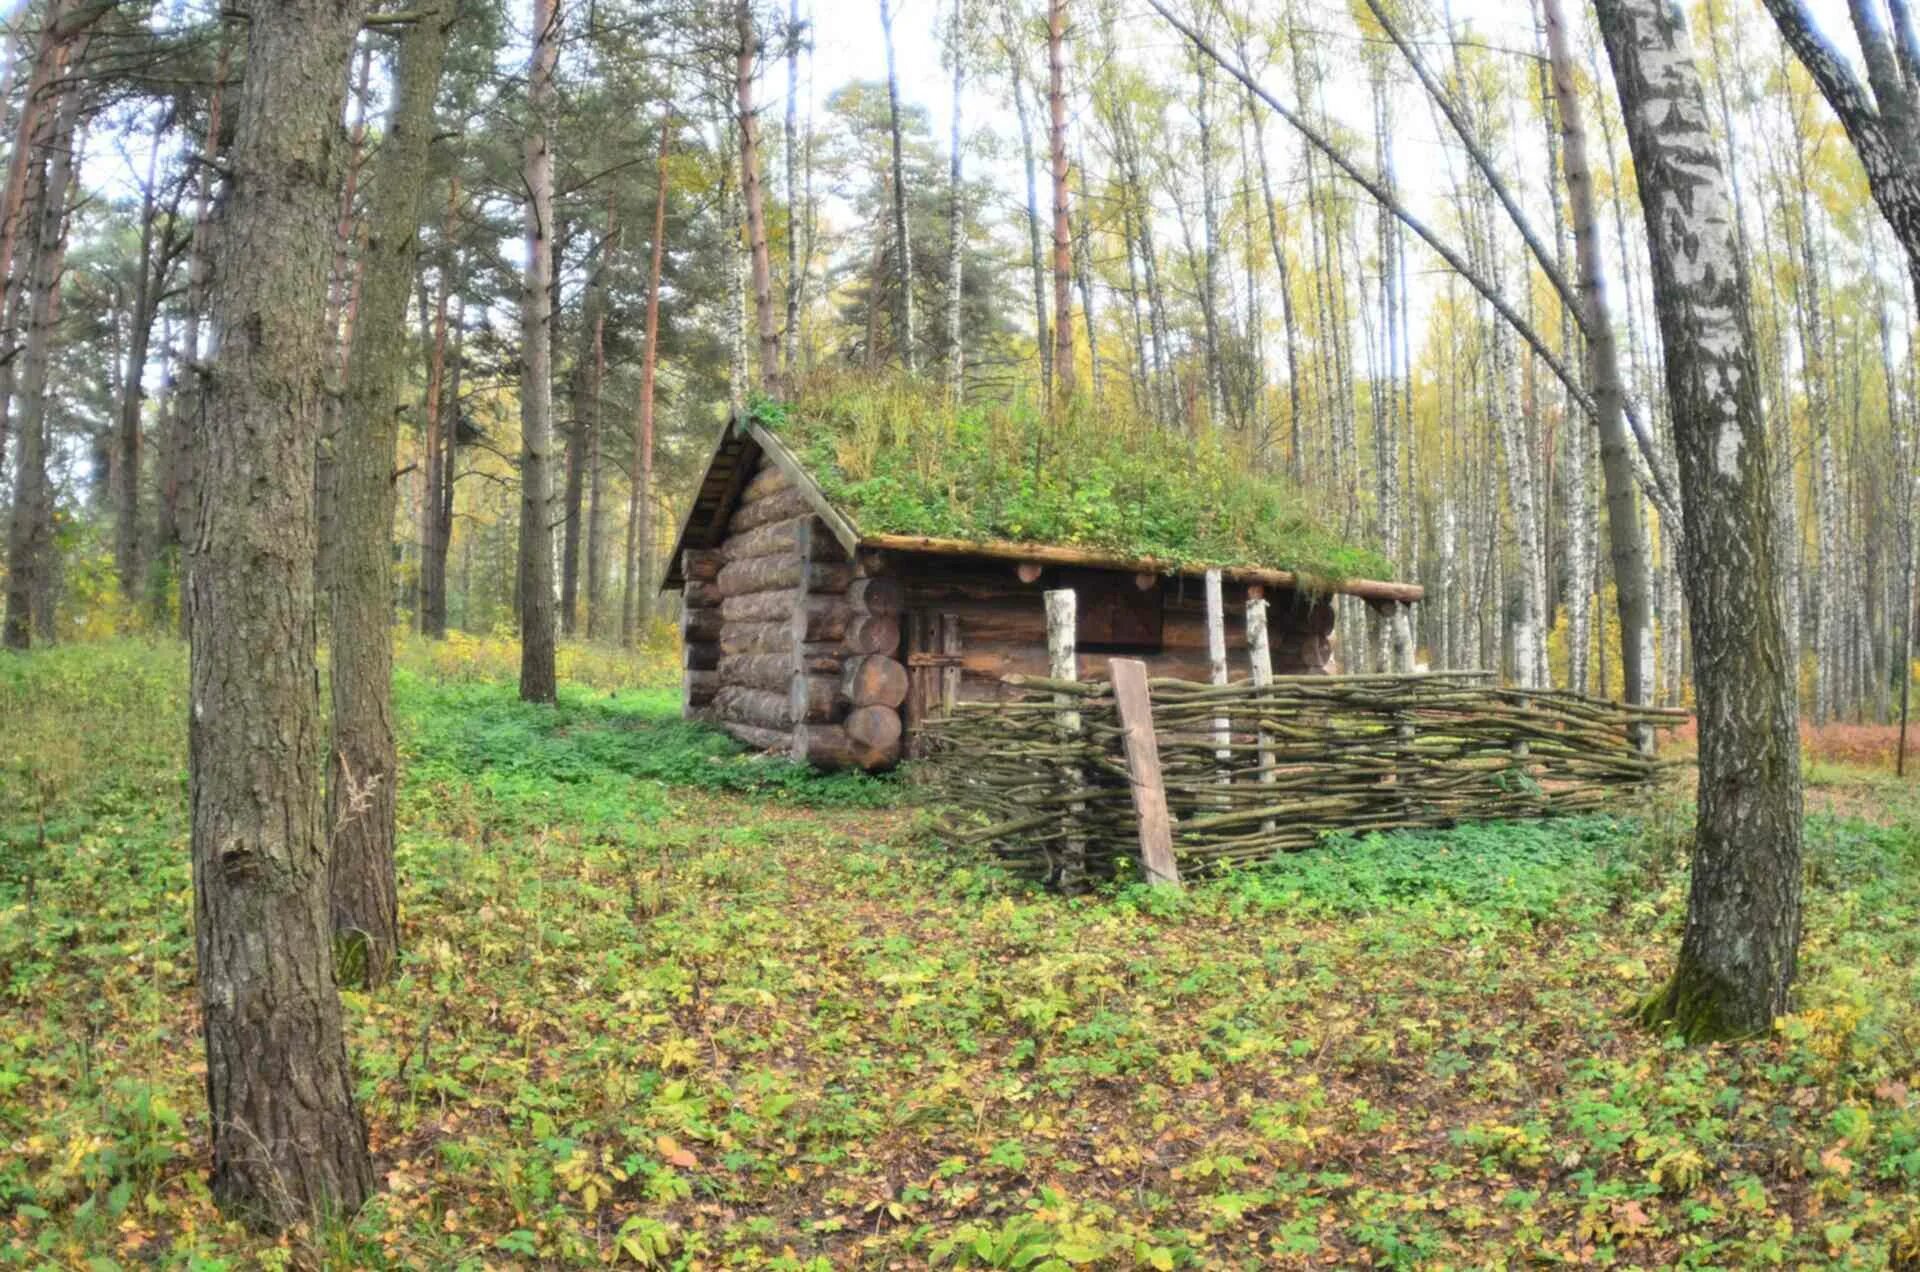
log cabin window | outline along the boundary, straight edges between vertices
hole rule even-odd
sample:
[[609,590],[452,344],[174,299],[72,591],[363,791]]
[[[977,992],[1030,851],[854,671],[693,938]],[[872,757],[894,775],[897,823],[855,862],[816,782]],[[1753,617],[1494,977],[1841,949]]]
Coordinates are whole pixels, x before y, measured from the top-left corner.
[[1060,586],[1075,590],[1077,610],[1077,646],[1081,653],[1155,654],[1162,651],[1164,622],[1163,587],[1157,576],[1146,589],[1139,586],[1135,574],[1100,570],[1063,570]]

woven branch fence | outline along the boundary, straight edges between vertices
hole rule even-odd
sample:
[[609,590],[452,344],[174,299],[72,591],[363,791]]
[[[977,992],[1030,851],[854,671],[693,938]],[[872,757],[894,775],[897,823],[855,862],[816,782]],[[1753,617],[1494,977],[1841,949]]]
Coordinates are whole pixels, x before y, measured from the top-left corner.
[[[1622,788],[1646,788],[1668,767],[1636,744],[1652,727],[1676,725],[1687,713],[1627,706],[1564,692],[1500,688],[1475,673],[1275,677],[1262,687],[1245,680],[1223,685],[1146,677],[1141,664],[1114,660],[1111,682],[1007,677],[1008,696],[994,702],[959,702],[948,716],[929,723],[931,745],[923,773],[937,799],[970,815],[955,819],[954,838],[988,846],[1018,872],[1072,890],[1139,854],[1149,879],[1161,881],[1311,847],[1326,833],[1448,826],[1471,821],[1542,818],[1597,809]],[[1156,872],[1153,855],[1156,783],[1163,794],[1170,861]],[[1145,686],[1137,695],[1118,683],[1125,673]]]

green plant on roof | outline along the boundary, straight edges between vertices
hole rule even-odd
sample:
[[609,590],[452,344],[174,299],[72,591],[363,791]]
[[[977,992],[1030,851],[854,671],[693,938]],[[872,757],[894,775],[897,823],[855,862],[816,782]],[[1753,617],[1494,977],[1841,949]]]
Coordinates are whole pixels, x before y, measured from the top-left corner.
[[1123,410],[1077,405],[1057,418],[1023,398],[953,407],[938,387],[900,377],[838,375],[813,379],[789,401],[754,400],[749,416],[782,438],[814,475],[826,496],[866,532],[1069,545],[1190,565],[1260,566],[1331,580],[1389,576],[1391,567],[1379,554],[1332,531],[1304,492],[1272,471],[1245,437],[1235,434],[1184,435]]

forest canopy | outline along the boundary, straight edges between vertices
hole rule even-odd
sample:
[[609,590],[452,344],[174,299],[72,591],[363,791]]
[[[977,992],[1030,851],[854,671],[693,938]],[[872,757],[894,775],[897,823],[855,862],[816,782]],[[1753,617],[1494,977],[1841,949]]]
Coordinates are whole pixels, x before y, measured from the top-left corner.
[[760,396],[751,403],[751,417],[789,442],[832,501],[864,532],[1075,545],[1196,566],[1254,566],[1283,569],[1330,580],[1391,577],[1392,567],[1383,555],[1335,523],[1311,495],[1282,476],[1240,434],[1174,432],[1116,404],[1080,403],[1057,414],[1026,396],[955,404],[937,384],[901,376],[842,375],[815,377],[785,402]]

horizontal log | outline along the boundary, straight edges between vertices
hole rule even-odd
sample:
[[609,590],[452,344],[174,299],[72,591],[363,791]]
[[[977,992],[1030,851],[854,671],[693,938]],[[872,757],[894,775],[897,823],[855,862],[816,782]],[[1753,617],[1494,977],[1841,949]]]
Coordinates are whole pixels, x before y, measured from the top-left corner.
[[759,469],[743,488],[740,499],[744,503],[759,502],[773,495],[794,489],[793,481],[783,470],[764,458]]
[[[1118,570],[1134,573],[1201,575],[1203,568],[1174,561],[1047,544],[1026,544],[1000,540],[977,541],[894,534],[869,534],[863,544],[885,550],[951,557],[979,557]],[[1327,591],[1369,598],[1413,602],[1421,600],[1425,589],[1415,584],[1356,579],[1325,583],[1287,571],[1245,566],[1221,567],[1223,580],[1313,591]]]
[[795,674],[790,678],[789,707],[792,718],[797,722],[832,722],[845,702],[841,694],[841,682],[837,676]]
[[717,639],[721,636],[722,618],[717,609],[702,609],[686,608],[681,613],[681,631],[683,642],[690,643],[709,642]]
[[724,562],[723,554],[715,549],[686,548],[681,553],[681,566],[684,576],[689,580],[710,582],[716,578]]
[[775,622],[789,620],[793,611],[796,594],[790,589],[774,591],[763,591],[728,597],[721,603],[720,612],[725,622]]
[[724,731],[754,749],[781,754],[790,754],[794,738],[789,730],[773,729],[720,718],[716,723]]
[[719,633],[719,645],[723,655],[778,653],[790,656],[794,644],[791,627],[788,622],[726,623]]
[[846,701],[855,706],[877,705],[898,708],[905,701],[910,685],[910,678],[904,665],[895,659],[884,655],[858,655],[847,659],[841,679],[841,691]]
[[804,494],[796,489],[789,489],[758,501],[739,504],[729,520],[729,530],[736,535],[768,524],[812,513],[812,505]]
[[798,556],[801,549],[801,528],[809,520],[804,517],[793,517],[788,519],[761,526],[747,532],[733,535],[726,539],[721,548],[728,563],[758,557],[784,554]]
[[683,698],[686,706],[703,707],[713,702],[722,682],[717,672],[688,670],[683,672]]
[[684,586],[682,596],[684,606],[690,608],[717,608],[724,597],[714,581],[688,580]]
[[718,673],[723,683],[775,691],[787,689],[795,673],[794,660],[790,655],[779,653],[725,655],[718,660]]
[[791,590],[803,587],[807,590],[825,593],[843,593],[853,579],[852,567],[845,563],[807,561],[797,553],[750,558],[731,563],[721,572],[718,581],[723,596],[734,596],[769,590]]
[[685,670],[715,671],[721,664],[722,655],[717,641],[697,641],[683,644],[682,653],[682,665]]
[[773,729],[786,729],[792,724],[788,694],[728,684],[722,686],[715,695],[713,706],[717,716],[723,720]]
[[792,607],[790,624],[793,638],[796,643],[806,643],[828,641],[840,638],[847,632],[852,613],[843,596],[809,594]]
[[849,603],[857,615],[898,615],[903,608],[903,590],[899,579],[889,576],[869,576],[853,580],[847,590]]
[[870,771],[888,767],[897,762],[901,750],[902,724],[899,712],[891,708],[876,705],[856,708],[849,713],[842,727],[853,744],[856,763]]
[[793,731],[792,742],[794,758],[817,768],[831,771],[859,766],[856,745],[841,726],[828,724],[802,724]]
[[900,626],[897,617],[890,615],[855,615],[846,627],[843,644],[850,654],[891,654],[899,648]]

